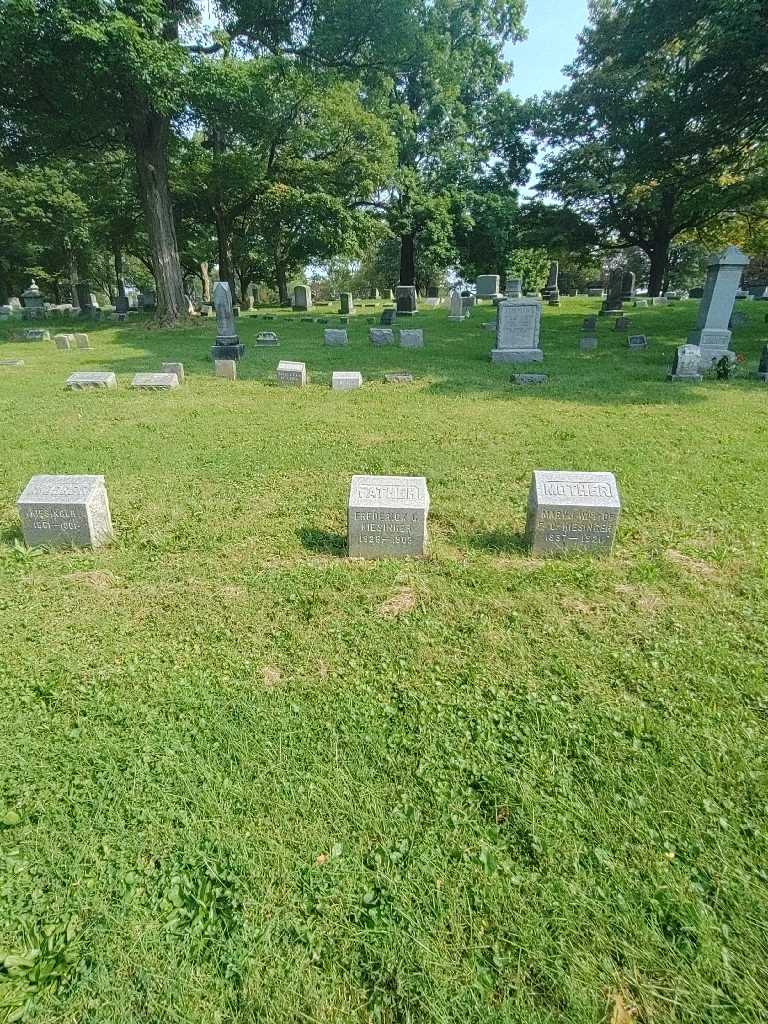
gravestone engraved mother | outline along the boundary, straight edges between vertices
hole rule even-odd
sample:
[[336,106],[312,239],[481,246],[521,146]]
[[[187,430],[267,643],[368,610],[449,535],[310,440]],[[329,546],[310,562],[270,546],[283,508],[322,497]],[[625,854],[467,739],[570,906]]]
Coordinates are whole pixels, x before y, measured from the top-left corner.
[[28,546],[71,547],[98,547],[112,539],[112,526],[108,499],[103,475],[39,475],[32,478],[18,500],[17,507],[21,519],[24,538]]
[[544,555],[582,552],[607,556],[612,550],[621,508],[620,496],[614,475],[606,472],[537,471],[533,473],[528,500],[527,539],[534,555]]
[[425,477],[373,476],[358,475],[353,477],[348,502],[348,553],[350,557],[374,558],[393,557],[422,557],[426,554],[427,534],[427,519],[430,501]]

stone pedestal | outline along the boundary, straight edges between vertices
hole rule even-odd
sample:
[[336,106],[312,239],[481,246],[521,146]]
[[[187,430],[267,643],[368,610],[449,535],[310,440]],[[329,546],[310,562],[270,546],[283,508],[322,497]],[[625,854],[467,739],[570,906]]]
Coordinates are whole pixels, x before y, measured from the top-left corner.
[[396,307],[398,315],[412,316],[417,314],[417,296],[415,286],[409,286],[399,285],[396,290]]
[[239,337],[235,331],[233,307],[229,282],[220,281],[216,284],[213,294],[213,299],[217,322],[217,337],[211,352],[214,361],[239,361],[245,353],[245,346],[240,343]]
[[668,376],[668,380],[698,383],[702,380],[701,367],[701,354],[698,346],[688,344],[679,347],[676,351],[672,369]]

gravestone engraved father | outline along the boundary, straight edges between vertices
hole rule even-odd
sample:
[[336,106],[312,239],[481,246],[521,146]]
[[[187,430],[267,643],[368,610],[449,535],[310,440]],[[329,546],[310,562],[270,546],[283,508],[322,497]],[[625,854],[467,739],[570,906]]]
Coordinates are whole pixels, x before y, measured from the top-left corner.
[[426,554],[427,534],[427,519],[430,502],[426,479],[421,477],[375,476],[358,475],[353,477],[348,501],[348,553],[350,557],[376,558],[389,557],[422,557]]
[[534,555],[562,554],[568,552],[586,552],[598,555],[609,555],[612,550],[621,508],[620,496],[614,475],[606,472],[537,471],[533,472],[528,501],[527,538]]
[[24,538],[28,546],[75,547],[98,547],[112,539],[112,526],[108,499],[103,476],[89,475],[56,476],[40,475],[32,478],[17,502]]

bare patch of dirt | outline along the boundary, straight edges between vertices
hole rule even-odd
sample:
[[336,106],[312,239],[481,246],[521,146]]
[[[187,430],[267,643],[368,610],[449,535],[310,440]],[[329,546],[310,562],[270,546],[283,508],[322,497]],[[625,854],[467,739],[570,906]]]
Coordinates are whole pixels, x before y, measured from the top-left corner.
[[262,669],[262,675],[265,687],[269,689],[272,689],[280,685],[282,681],[282,674],[280,670],[273,666],[264,666]]
[[383,617],[388,618],[395,618],[403,614],[413,611],[417,604],[417,598],[415,593],[411,588],[401,587],[400,589],[377,608],[377,613]]
[[719,578],[721,574],[718,568],[702,560],[693,558],[675,549],[667,549],[665,552],[665,557],[691,574],[697,576],[710,579]]
[[84,585],[103,592],[114,590],[119,585],[119,580],[112,573],[98,570],[71,573],[65,576],[66,580]]

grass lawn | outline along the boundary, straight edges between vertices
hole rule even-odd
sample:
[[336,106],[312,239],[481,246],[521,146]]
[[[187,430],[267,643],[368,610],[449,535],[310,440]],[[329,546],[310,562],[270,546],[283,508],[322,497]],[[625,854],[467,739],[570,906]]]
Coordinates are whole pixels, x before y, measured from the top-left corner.
[[[0,358],[22,357],[25,367],[0,369],[0,1020],[106,1024],[266,1024],[379,1021],[388,1024],[649,1024],[765,1021],[768,978],[768,595],[767,466],[768,386],[747,380],[686,385],[665,382],[673,351],[694,325],[697,302],[631,311],[632,332],[649,335],[649,349],[631,353],[611,322],[600,321],[598,352],[578,353],[581,320],[599,301],[565,299],[560,309],[543,309],[544,387],[514,388],[509,367],[490,365],[489,306],[463,325],[448,324],[446,308],[418,315],[427,343],[422,351],[369,346],[365,308],[350,326],[350,348],[324,348],[321,327],[282,313],[274,323],[248,314],[238,321],[248,352],[236,383],[214,378],[208,357],[215,321],[170,333],[139,323],[92,325],[92,352],[58,352],[51,343],[7,343],[12,327],[0,324]],[[611,470],[625,503],[612,560],[532,560],[521,541],[532,469]],[[344,555],[347,490],[354,473],[424,474],[431,492],[430,555],[425,561],[348,561]],[[24,550],[14,500],[36,473],[104,473],[117,540],[98,553]],[[175,358],[184,361],[188,382],[174,394],[130,392],[130,375]],[[733,347],[756,366],[768,303],[739,303],[751,322],[735,331]],[[117,392],[65,393],[66,375],[85,368],[116,370]],[[272,381],[280,358],[306,360],[312,381],[305,389],[279,389]],[[332,393],[332,369],[360,369],[367,383],[357,392]],[[258,329],[277,329],[282,346],[258,351],[250,344]],[[385,370],[411,369],[412,385],[384,384]]]

